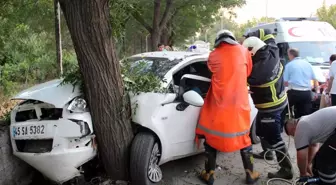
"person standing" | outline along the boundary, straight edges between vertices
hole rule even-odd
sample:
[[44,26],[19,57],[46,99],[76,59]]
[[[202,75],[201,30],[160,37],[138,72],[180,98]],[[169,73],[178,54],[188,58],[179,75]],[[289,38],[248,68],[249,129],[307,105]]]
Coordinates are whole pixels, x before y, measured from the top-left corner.
[[[243,46],[247,48],[251,51],[252,55],[253,66],[251,75],[249,76],[247,80],[250,87],[251,95],[256,108],[258,109],[256,120],[256,134],[260,137],[262,146],[264,152],[258,154],[254,154],[254,157],[264,159],[265,151],[270,150],[277,150],[283,153],[276,152],[276,156],[280,166],[280,170],[275,173],[268,173],[268,178],[275,178],[292,179],[293,177],[291,162],[288,158],[284,158],[284,154],[288,155],[287,147],[281,136],[283,129],[283,125],[282,114],[288,103],[284,85],[283,82],[283,68],[284,68],[280,62],[279,54],[279,50],[275,43],[274,37],[269,30],[260,29],[251,33],[247,39],[243,42]],[[273,157],[272,153],[268,152],[266,157]]]
[[[314,176],[319,177],[322,182],[317,184],[322,185],[336,185],[336,115],[336,106],[327,107],[317,111],[310,115],[304,116],[299,119],[294,119],[288,120],[285,124],[285,130],[288,136],[294,136],[294,140],[297,153],[297,164],[300,171],[300,177]],[[323,143],[320,149],[319,147],[319,143]]]
[[336,63],[334,62],[336,59],[336,54],[334,54],[330,56],[330,63],[331,65],[329,73],[328,88],[326,90],[326,94],[330,94],[331,96],[331,105],[334,106],[336,105],[336,80],[334,80],[336,73]]
[[290,107],[294,106],[294,114],[295,118],[299,118],[312,113],[312,100],[311,81],[314,80],[314,84],[315,92],[319,93],[319,85],[312,67],[310,63],[303,59],[299,57],[299,50],[294,48],[290,48],[287,53],[290,61],[285,67],[284,76],[285,85],[288,86],[288,99]]
[[208,61],[208,67],[212,73],[211,85],[200,113],[200,117],[196,129],[196,141],[199,138],[205,138],[205,148],[207,159],[205,163],[205,168],[200,175],[201,180],[205,181],[209,185],[213,185],[215,180],[215,174],[217,151],[224,152],[233,152],[239,150],[242,158],[243,164],[246,174],[246,184],[254,184],[259,178],[260,174],[253,169],[252,143],[249,136],[250,128],[250,106],[248,96],[248,92],[246,80],[251,71],[252,65],[251,57],[248,51],[237,42],[232,32],[225,30],[218,32],[215,42],[215,49],[210,54]]

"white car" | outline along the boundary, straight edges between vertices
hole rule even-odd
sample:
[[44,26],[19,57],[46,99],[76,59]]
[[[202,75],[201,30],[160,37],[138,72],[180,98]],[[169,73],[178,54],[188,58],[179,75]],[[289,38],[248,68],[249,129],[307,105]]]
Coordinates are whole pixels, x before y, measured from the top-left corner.
[[[135,96],[131,95],[131,102],[135,113],[132,117],[133,126],[135,134],[131,149],[130,169],[132,181],[138,184],[150,185],[160,182],[163,176],[159,166],[164,163],[200,153],[204,151],[203,145],[198,149],[195,143],[195,130],[200,110],[211,81],[211,75],[206,64],[209,54],[189,52],[165,52],[154,52],[138,54],[126,59],[135,64],[141,61],[149,64],[144,72],[151,71],[163,80],[162,87],[166,89],[166,93],[142,93]],[[78,168],[96,155],[92,122],[84,100],[79,93],[77,88],[73,89],[71,85],[59,86],[61,80],[55,80],[34,87],[18,94],[14,99],[27,100],[14,108],[11,115],[11,138],[14,154],[28,163],[53,181],[64,182],[80,174]],[[250,97],[251,111],[251,127],[257,112]],[[251,137],[253,143],[258,143],[258,137],[255,136],[254,127],[252,127]],[[190,90],[196,87],[200,88],[201,94]],[[22,114],[22,118],[17,117]]]

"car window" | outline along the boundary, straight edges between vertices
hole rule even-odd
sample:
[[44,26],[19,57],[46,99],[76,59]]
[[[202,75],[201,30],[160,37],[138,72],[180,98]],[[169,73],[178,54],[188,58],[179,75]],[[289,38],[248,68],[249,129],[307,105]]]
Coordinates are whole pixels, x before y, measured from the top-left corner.
[[212,75],[210,71],[207,66],[206,61],[202,61],[204,62],[197,62],[186,66],[177,72],[173,75],[174,84],[177,85],[181,84],[180,83],[181,77],[186,74],[192,74],[208,78],[211,78]]
[[329,58],[332,54],[336,53],[336,42],[334,41],[315,41],[313,42],[289,42],[288,44],[290,48],[295,48],[299,49],[300,55],[300,57],[305,58],[309,63],[314,64],[329,63]]
[[143,57],[140,58],[132,57],[134,58],[127,58],[125,62],[129,63],[131,68],[131,70],[137,68],[137,71],[139,71],[145,74],[146,73],[152,73],[159,77],[161,79],[163,79],[166,73],[176,65],[183,60],[181,59],[173,59],[173,60],[166,58]]

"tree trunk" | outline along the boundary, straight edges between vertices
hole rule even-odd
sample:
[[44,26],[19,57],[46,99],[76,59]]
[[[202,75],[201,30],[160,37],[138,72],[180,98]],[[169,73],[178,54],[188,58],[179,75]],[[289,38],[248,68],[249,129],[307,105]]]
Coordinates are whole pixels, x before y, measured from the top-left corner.
[[160,38],[160,34],[158,30],[157,31],[155,30],[156,31],[152,30],[154,31],[152,32],[150,37],[152,38],[150,38],[151,44],[151,51],[156,51],[157,49],[158,43],[159,45]]
[[162,44],[166,45],[170,44],[168,43],[169,41],[169,32],[167,28],[163,28],[162,31],[160,38]]
[[153,23],[153,27],[151,31],[151,51],[153,51],[157,50],[157,45],[159,44],[160,38],[160,14],[161,4],[161,0],[154,0],[154,8]]
[[109,5],[108,0],[60,0],[60,4],[62,9],[73,41],[79,64],[80,69],[84,79],[86,97],[89,104],[95,131],[97,137],[99,153],[107,173],[112,179],[117,179],[124,180],[128,179],[128,173],[129,149],[133,136],[130,119],[130,106],[128,96],[124,93],[123,83],[120,71],[120,65],[115,53],[115,47],[113,43],[111,27],[109,23]]
[[55,34],[56,46],[56,50],[57,62],[59,70],[59,74],[62,75],[63,73],[62,55],[62,51],[61,36],[61,28],[60,13],[60,9],[59,0],[54,0],[54,4],[55,20]]

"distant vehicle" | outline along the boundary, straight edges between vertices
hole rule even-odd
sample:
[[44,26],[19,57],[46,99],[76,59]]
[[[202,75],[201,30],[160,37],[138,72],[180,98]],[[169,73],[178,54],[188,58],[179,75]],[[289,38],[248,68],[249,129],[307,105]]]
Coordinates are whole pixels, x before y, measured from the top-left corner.
[[[132,56],[127,60],[135,64],[143,62],[147,64],[143,72],[153,71],[159,78],[164,79],[161,86],[167,89],[165,93],[142,93],[135,96],[131,95],[131,105],[137,107],[132,119],[135,136],[131,149],[130,169],[132,181],[145,185],[152,185],[158,183],[163,177],[160,167],[163,163],[204,152],[203,144],[198,148],[195,143],[195,130],[202,105],[211,82],[211,75],[206,64],[209,54],[185,52],[164,51],[166,52],[156,52],[144,53]],[[94,157],[97,152],[95,148],[93,124],[85,100],[78,91],[78,87],[73,91],[72,85],[59,86],[62,80],[54,80],[26,90],[17,95],[13,98],[25,100],[11,112],[11,138],[14,155],[25,161],[50,179],[57,182],[64,182],[80,174],[79,167]],[[254,122],[257,111],[250,96],[249,98],[251,107],[251,131],[250,136],[253,143],[258,143],[260,139],[256,136]],[[202,92],[199,94],[191,89],[197,87]]]
[[[336,54],[336,30],[330,23],[318,21],[316,18],[305,18],[287,17],[285,18],[281,18],[275,21],[276,22],[261,24],[253,28],[249,28],[245,31],[254,31],[258,29],[270,29],[273,33],[278,46],[280,50],[280,56],[283,63],[286,64],[288,61],[287,50],[290,48],[295,48],[299,49],[301,57],[305,59],[313,65],[313,69],[320,84],[321,85],[325,84],[328,77],[330,65],[329,62],[329,58],[332,54]],[[313,106],[316,110],[319,106],[320,99],[313,102]],[[321,93],[323,90],[321,88]]]

